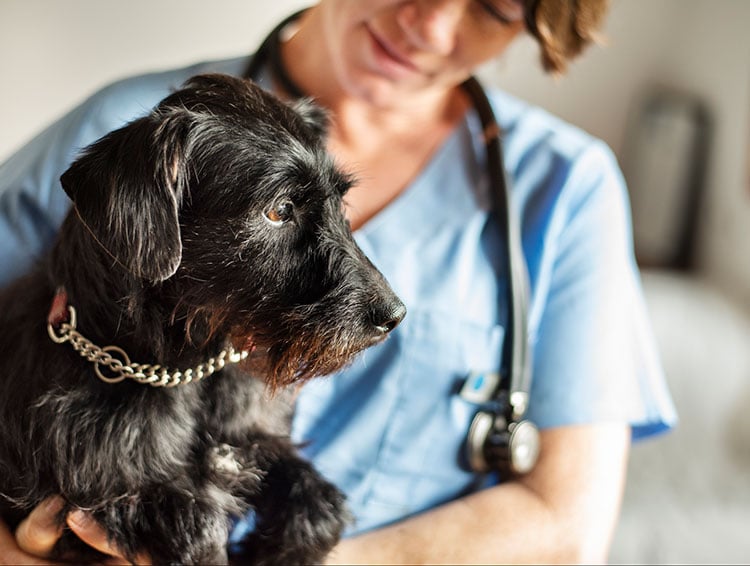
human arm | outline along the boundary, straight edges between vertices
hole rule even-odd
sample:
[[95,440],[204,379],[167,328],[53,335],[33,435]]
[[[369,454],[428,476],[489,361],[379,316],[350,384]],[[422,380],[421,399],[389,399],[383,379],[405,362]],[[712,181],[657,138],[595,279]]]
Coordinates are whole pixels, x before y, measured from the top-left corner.
[[393,525],[342,541],[330,557],[328,564],[407,563],[605,563],[620,506],[630,441],[630,430],[627,424],[610,423],[561,427],[543,431],[541,457],[535,469],[528,475],[464,497]]
[[[328,564],[413,563],[604,563],[616,523],[625,477],[625,472],[631,429],[625,424],[612,423],[563,427],[542,431],[542,453],[536,468],[528,475],[464,497],[390,526],[343,540],[329,557]],[[13,563],[40,563],[30,554],[23,554],[21,548],[42,556],[56,540],[56,530],[43,510],[34,514],[17,531],[18,546],[4,527],[0,527],[0,554],[9,557]],[[85,542],[106,553],[117,554],[106,542],[102,532],[83,515],[69,518],[68,525]]]

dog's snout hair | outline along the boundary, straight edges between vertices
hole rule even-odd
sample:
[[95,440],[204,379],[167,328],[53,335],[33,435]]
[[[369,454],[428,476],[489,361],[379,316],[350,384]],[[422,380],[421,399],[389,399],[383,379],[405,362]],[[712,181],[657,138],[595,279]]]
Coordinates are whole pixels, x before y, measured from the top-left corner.
[[[5,423],[0,446],[0,515],[13,527],[49,494],[61,494],[66,502],[61,518],[73,508],[87,508],[112,541],[132,560],[140,551],[163,563],[225,563],[228,517],[254,509],[258,523],[245,562],[266,564],[319,563],[339,538],[347,518],[342,495],[297,454],[289,439],[289,383],[337,371],[363,349],[384,339],[405,316],[404,305],[355,242],[344,213],[344,197],[353,181],[325,152],[326,114],[307,100],[288,105],[248,81],[221,75],[202,75],[188,81],[146,115],[114,131],[88,147],[60,178],[74,205],[52,250],[37,270],[0,293],[0,422]],[[176,368],[211,367],[212,376],[176,387],[158,389],[130,380],[106,384],[95,375],[95,346],[112,345],[138,363],[127,367]],[[64,288],[64,300],[77,311],[77,327],[90,349],[87,357],[49,338],[44,325],[60,299],[57,288]],[[242,366],[217,366],[215,358],[230,345],[250,353]],[[56,550],[58,558],[72,549],[85,552],[72,536],[64,535]],[[278,393],[269,401],[269,387]]]

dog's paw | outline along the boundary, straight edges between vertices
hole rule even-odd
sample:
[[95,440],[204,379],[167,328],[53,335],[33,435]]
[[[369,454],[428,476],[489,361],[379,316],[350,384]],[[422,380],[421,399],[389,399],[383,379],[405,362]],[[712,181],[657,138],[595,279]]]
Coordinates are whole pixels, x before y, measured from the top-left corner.
[[274,495],[280,496],[269,506],[268,500],[258,519],[255,532],[244,541],[243,563],[267,566],[276,565],[321,563],[338,542],[345,528],[351,521],[351,516],[346,508],[344,495],[333,485],[325,480],[311,467],[304,465],[286,493]]
[[290,504],[296,511],[290,518],[286,529],[289,537],[295,537],[301,545],[311,548],[319,548],[326,553],[337,543],[347,525],[351,520],[351,516],[346,508],[345,497],[339,489],[324,479],[317,472],[313,472],[293,485],[289,495]]

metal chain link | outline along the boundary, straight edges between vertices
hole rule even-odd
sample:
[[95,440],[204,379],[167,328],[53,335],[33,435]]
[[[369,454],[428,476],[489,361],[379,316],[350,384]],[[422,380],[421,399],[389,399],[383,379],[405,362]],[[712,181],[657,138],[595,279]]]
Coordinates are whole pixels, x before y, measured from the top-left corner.
[[[67,305],[70,320],[61,324],[58,333],[51,323],[47,327],[50,338],[57,343],[70,342],[73,348],[84,358],[94,364],[94,370],[98,378],[107,383],[118,383],[128,378],[140,383],[158,387],[171,387],[201,380],[222,369],[229,363],[237,363],[249,356],[247,351],[238,352],[231,346],[221,351],[216,357],[212,357],[195,367],[182,371],[170,371],[160,365],[140,364],[131,362],[127,354],[117,346],[98,347],[76,330],[76,312],[73,306]],[[101,367],[107,368],[114,376],[103,375]]]

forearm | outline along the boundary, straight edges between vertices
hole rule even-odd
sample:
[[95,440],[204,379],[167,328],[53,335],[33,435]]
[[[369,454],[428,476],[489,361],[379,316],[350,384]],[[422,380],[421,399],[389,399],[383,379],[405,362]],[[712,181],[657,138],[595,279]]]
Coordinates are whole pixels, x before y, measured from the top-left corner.
[[[332,564],[370,564],[375,563],[398,564],[478,563],[571,562],[571,558],[558,543],[554,514],[541,499],[519,483],[490,489],[491,492],[466,497],[392,526],[343,541],[328,561]],[[507,506],[509,511],[499,517],[494,505]],[[513,513],[510,509],[523,509],[522,513]]]
[[[542,433],[542,455],[534,471],[518,481],[510,482],[470,495],[394,525],[342,541],[329,558],[329,564],[510,563],[605,563],[619,508],[631,431],[627,425],[613,424],[561,428]],[[34,525],[19,530],[28,540],[19,548],[9,532],[0,524],[0,559],[13,554],[16,558],[33,559],[30,554],[45,555],[38,549],[59,536],[53,513],[41,507],[31,515]],[[69,520],[68,525],[84,541],[106,554],[118,555],[117,550],[107,546],[106,534],[92,522],[75,523]]]
[[623,425],[602,425],[595,427],[573,427],[544,433],[545,452],[536,470],[521,481],[509,482],[460,499],[394,525],[343,541],[330,557],[330,564],[382,563],[410,564],[431,563],[600,563],[605,561],[619,508],[630,429]]

